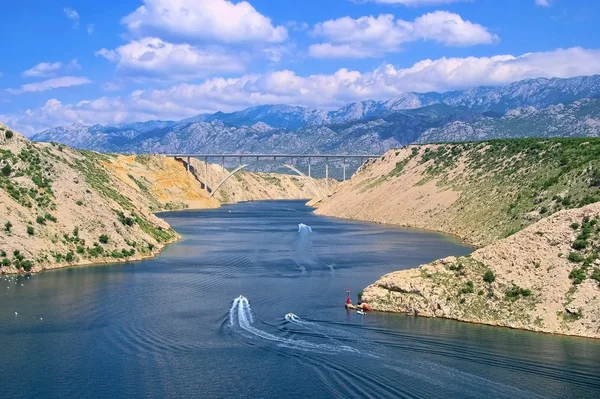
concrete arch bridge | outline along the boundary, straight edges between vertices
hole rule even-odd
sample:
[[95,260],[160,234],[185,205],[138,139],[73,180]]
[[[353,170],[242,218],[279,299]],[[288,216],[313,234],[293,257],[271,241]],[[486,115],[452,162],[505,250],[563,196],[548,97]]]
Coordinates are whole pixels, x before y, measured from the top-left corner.
[[[221,161],[221,166],[225,172],[225,162],[232,159],[237,161],[237,166],[222,179],[212,190],[208,188],[208,184],[204,183],[205,188],[212,198],[221,186],[237,173],[245,169],[260,163],[278,163],[282,166],[292,171],[309,182],[322,197],[328,195],[329,163],[332,160],[342,160],[343,180],[346,180],[346,174],[347,160],[360,159],[361,164],[366,160],[379,157],[381,155],[357,154],[164,154],[168,157],[171,157],[184,162],[189,173],[190,171],[190,162],[191,158],[196,158],[204,161],[204,182],[209,182],[209,160],[216,159]],[[315,182],[312,173],[312,161],[317,159],[325,162],[326,193],[323,193]],[[296,160],[306,160],[308,164],[308,173],[306,174],[301,171],[294,165]]]

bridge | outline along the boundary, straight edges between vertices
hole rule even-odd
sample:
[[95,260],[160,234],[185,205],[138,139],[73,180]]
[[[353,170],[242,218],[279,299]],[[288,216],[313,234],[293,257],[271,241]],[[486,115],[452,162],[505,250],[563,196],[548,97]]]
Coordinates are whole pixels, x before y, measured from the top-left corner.
[[[343,181],[346,181],[346,161],[352,159],[360,159],[361,165],[365,160],[379,157],[382,155],[358,154],[263,154],[259,153],[249,154],[198,153],[182,154],[173,153],[175,154],[162,154],[178,160],[187,160],[186,165],[187,171],[190,172],[190,162],[191,158],[200,159],[204,161],[204,172],[205,188],[212,198],[217,191],[227,180],[238,172],[250,166],[260,162],[281,162],[283,166],[291,170],[304,178],[306,178],[314,185],[318,192],[320,192],[312,177],[311,167],[313,159],[325,160],[325,169],[326,189],[328,193],[329,165],[329,160],[342,160],[343,176]],[[237,160],[237,167],[227,175],[213,190],[209,190],[208,185],[208,165],[209,159],[216,159],[221,161],[221,166],[226,173],[225,164],[226,159],[233,159]],[[295,160],[300,159],[307,160],[308,164],[308,175],[304,174],[294,166]]]

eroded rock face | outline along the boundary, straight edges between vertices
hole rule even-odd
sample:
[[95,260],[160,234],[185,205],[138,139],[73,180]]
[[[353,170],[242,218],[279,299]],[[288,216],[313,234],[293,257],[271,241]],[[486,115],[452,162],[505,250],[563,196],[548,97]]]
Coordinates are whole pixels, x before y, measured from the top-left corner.
[[[457,258],[451,257],[439,260],[415,269],[400,271],[388,274],[364,290],[363,299],[371,305],[374,310],[404,313],[429,317],[441,317],[471,322],[553,333],[600,338],[600,270],[596,264],[600,202],[578,209],[561,211],[534,224],[514,235],[475,251],[471,256]],[[574,242],[585,235],[586,225],[591,228],[586,247],[578,250],[574,248]],[[581,270],[582,281],[577,281],[573,276],[573,270]]]

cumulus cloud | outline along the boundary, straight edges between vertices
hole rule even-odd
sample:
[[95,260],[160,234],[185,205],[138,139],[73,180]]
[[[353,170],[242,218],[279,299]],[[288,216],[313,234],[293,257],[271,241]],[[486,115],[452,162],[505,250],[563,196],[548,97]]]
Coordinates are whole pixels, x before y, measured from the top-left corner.
[[77,11],[74,9],[70,7],[63,7],[63,12],[67,18],[73,22],[73,28],[78,29],[79,27],[80,17]]
[[570,48],[547,52],[529,53],[520,56],[500,55],[489,57],[444,58],[421,61],[407,68],[385,65],[365,73],[344,69],[331,74],[300,76],[289,69],[261,74],[250,74],[235,78],[211,78],[198,84],[180,83],[164,89],[138,90],[125,97],[106,97],[74,104],[63,104],[55,100],[44,107],[29,111],[25,114],[0,117],[25,133],[31,133],[49,127],[75,122],[90,124],[95,123],[119,123],[125,121],[157,119],[178,119],[205,112],[232,111],[256,105],[281,103],[320,107],[330,109],[339,107],[348,102],[369,99],[386,99],[411,91],[424,92],[463,89],[481,85],[500,85],[527,78],[546,77],[569,77],[600,74],[600,50],[589,50],[581,48]]
[[53,78],[39,82],[22,85],[19,89],[7,89],[8,92],[16,95],[28,92],[40,92],[58,88],[62,88],[80,85],[90,83],[92,81],[84,77],[65,76],[63,77]]
[[551,4],[550,0],[535,0],[535,4],[538,6],[547,7],[549,7]]
[[[472,1],[474,0],[354,0],[355,2],[364,3],[369,2],[381,4],[397,4],[407,6],[414,6],[412,7],[421,6],[438,5],[455,3]],[[535,0],[538,1],[545,1],[543,0]]]
[[280,43],[287,39],[287,28],[273,25],[270,19],[260,13],[247,1],[243,1],[235,3],[227,0],[143,0],[144,4],[132,13],[124,17],[122,21],[130,32],[138,37],[151,36],[157,36],[168,39],[173,38],[188,40],[211,40],[226,43],[240,43],[253,42]]
[[31,68],[23,72],[22,75],[26,77],[45,77],[52,76],[62,70],[70,71],[81,67],[77,59],[72,59],[68,64],[64,64],[61,62],[42,62]]
[[242,61],[243,55],[234,55],[216,47],[205,48],[201,49],[187,44],[174,44],[166,42],[158,38],[152,38],[148,37],[140,40],[135,40],[114,50],[102,49],[96,52],[97,55],[117,64],[118,68],[127,72],[134,72],[137,76],[141,73],[150,77],[163,77],[172,80],[182,80],[192,78],[204,77],[216,71],[222,72],[240,72],[245,68]]
[[460,15],[444,11],[435,11],[416,18],[413,22],[397,19],[392,14],[382,14],[377,17],[365,16],[355,19],[347,17],[327,21],[315,25],[313,32],[314,36],[326,38],[327,42],[318,44],[314,44],[309,47],[309,54],[314,57],[321,58],[356,58],[375,57],[387,52],[395,52],[399,50],[401,45],[405,43],[420,40],[432,40],[450,46],[468,46],[480,44],[492,44],[499,40],[498,36],[489,32],[484,26],[464,20]]

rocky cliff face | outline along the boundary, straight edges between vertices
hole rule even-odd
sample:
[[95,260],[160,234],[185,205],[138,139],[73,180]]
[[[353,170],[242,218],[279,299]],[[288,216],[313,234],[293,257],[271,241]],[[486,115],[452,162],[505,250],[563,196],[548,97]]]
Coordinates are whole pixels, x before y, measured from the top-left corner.
[[[57,144],[33,143],[0,123],[0,273],[33,272],[76,264],[129,261],[155,255],[164,245],[177,239],[179,235],[152,212],[190,208],[211,208],[220,206],[220,202],[234,202],[242,200],[263,199],[309,198],[319,192],[320,187],[308,181],[288,175],[245,173],[235,176],[218,191],[213,200],[204,187],[204,180],[187,171],[182,162],[161,156],[137,156],[109,155],[88,151],[81,151]],[[209,165],[211,171],[208,187],[226,175],[217,166]],[[194,160],[192,170],[203,170],[204,164]]]
[[[405,313],[429,317],[437,317],[537,331],[600,338],[600,264],[597,247],[599,233],[597,226],[600,204],[593,204],[582,208],[559,212],[530,226],[521,232],[476,251],[471,256],[442,259],[415,269],[400,271],[386,275],[365,289],[363,297],[375,310]],[[587,242],[582,249],[582,241]]]

